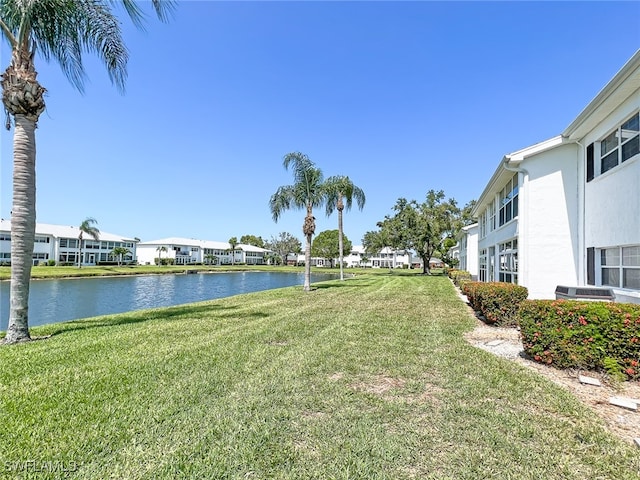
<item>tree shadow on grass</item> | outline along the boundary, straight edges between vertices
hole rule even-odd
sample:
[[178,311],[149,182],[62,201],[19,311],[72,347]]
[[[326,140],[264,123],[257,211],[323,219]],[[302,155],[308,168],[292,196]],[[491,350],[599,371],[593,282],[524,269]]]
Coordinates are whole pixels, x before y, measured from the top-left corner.
[[311,290],[325,289],[340,288],[348,287],[353,288],[364,287],[371,286],[368,284],[348,282],[339,282],[341,283],[319,284],[315,284],[311,285]]
[[[114,315],[108,315],[70,321],[58,324],[51,325],[52,330],[47,333],[48,336],[54,336],[75,331],[79,331],[98,328],[135,324],[155,320],[170,320],[194,316],[204,313],[221,312],[227,310],[233,310],[239,308],[235,306],[228,307],[216,304],[210,305],[186,305],[157,309],[137,311]],[[231,314],[219,315],[215,314],[215,318],[228,318]],[[252,313],[246,316],[254,316]],[[260,314],[264,317],[268,314]]]

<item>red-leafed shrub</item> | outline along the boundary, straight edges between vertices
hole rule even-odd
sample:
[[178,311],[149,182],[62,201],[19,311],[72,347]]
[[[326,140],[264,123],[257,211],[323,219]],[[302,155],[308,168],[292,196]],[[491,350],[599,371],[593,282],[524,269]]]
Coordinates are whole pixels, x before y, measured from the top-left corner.
[[605,370],[615,375],[622,374],[628,378],[635,379],[640,378],[640,305],[635,304],[557,300],[527,300],[520,305],[519,322],[525,352],[537,361],[561,368],[577,368],[593,370]]
[[499,282],[465,282],[462,289],[472,307],[483,315],[487,323],[495,324],[501,326],[516,326],[518,319],[517,313],[520,303],[527,298],[528,290],[524,287],[509,283]]

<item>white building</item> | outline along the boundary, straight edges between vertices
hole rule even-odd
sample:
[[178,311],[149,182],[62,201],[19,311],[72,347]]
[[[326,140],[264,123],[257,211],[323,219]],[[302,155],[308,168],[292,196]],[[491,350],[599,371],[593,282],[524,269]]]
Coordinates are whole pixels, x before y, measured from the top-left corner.
[[640,51],[638,51],[561,135],[507,155],[501,161],[479,199],[473,213],[478,219],[478,275],[480,280],[513,282],[528,287],[530,298],[554,298],[557,285],[576,286],[594,285],[612,287],[619,301],[640,302],[640,167],[639,140],[640,80]]
[[169,259],[176,265],[190,265],[204,263],[223,265],[238,264],[244,264],[253,265],[266,263],[265,257],[269,250],[251,245],[237,244],[232,254],[231,245],[227,242],[208,241],[175,237],[143,242],[138,244],[138,260],[140,264],[156,264],[156,258]]
[[470,273],[473,279],[478,279],[478,224],[476,223],[462,228],[457,237],[458,243],[452,250],[452,255],[459,260],[458,269],[466,271]]
[[380,268],[409,268],[412,263],[412,256],[410,252],[402,250],[396,250],[386,247],[375,253],[367,254],[362,245],[353,246],[349,254],[344,256],[344,262],[347,267]]
[[[59,264],[77,264],[80,251],[79,239],[80,231],[78,227],[37,223],[36,227],[33,260],[33,265],[45,264],[52,260]],[[122,261],[126,263],[132,263],[136,261],[136,250],[138,239],[125,237],[101,231],[99,235],[99,240],[87,239],[85,234],[82,243],[82,265],[95,265],[101,263],[118,261],[111,253],[116,247],[122,247],[128,249],[129,253],[123,256]],[[0,223],[0,265],[9,265],[11,260],[11,221],[2,219]]]

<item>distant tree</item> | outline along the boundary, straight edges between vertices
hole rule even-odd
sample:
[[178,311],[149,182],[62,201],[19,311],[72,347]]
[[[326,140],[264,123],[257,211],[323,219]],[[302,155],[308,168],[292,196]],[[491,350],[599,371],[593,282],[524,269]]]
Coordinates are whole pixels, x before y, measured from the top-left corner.
[[217,264],[218,258],[218,257],[212,254],[206,254],[204,257],[205,262],[210,265],[214,265]]
[[[318,234],[313,241],[311,249],[311,255],[329,260],[332,268],[333,268],[335,259],[340,257],[341,250],[340,245],[340,239],[339,230],[326,230]],[[352,244],[351,243],[346,236],[343,236],[343,248],[348,251],[351,251]],[[339,261],[343,261],[341,257]]]
[[366,232],[362,240],[365,252],[371,255],[377,254],[384,248],[396,243],[394,239],[391,238],[393,233],[388,229],[382,229],[384,222],[378,222],[377,226],[381,229],[377,231],[370,231]]
[[287,256],[291,253],[299,254],[302,250],[302,245],[299,239],[287,232],[280,232],[277,237],[271,237],[270,241],[267,242],[265,247],[275,253],[280,259],[283,265],[287,265]]
[[471,213],[476,204],[476,200],[471,200],[454,216],[453,227],[450,237],[446,238],[436,252],[435,255],[441,259],[444,263],[450,267],[455,267],[459,264],[459,260],[453,257],[450,252],[452,248],[458,244],[459,235],[463,227],[470,225],[476,222]]
[[115,247],[110,253],[111,256],[117,259],[118,265],[119,266],[121,266],[122,262],[124,256],[130,254],[131,252],[128,248],[122,247]]
[[424,203],[419,203],[414,200],[408,201],[403,198],[399,199],[394,207],[395,215],[385,217],[384,221],[379,223],[381,238],[389,241],[392,248],[408,250],[414,250],[423,261],[423,274],[430,274],[429,261],[435,252],[441,248],[445,239],[452,238],[455,228],[456,220],[460,212],[454,199],[445,200],[445,196],[443,191],[430,190],[427,194]]
[[265,243],[262,237],[253,235],[243,235],[240,239],[239,243],[242,244],[255,246],[261,248],[265,248]]
[[231,264],[234,265],[235,261],[235,251],[236,247],[239,243],[237,237],[234,236],[229,239],[228,242],[230,246],[231,258]]
[[99,239],[100,232],[98,228],[94,226],[97,222],[94,218],[88,217],[83,221],[79,227],[78,246],[79,250],[78,263],[78,268],[81,268],[82,264],[82,249],[83,239],[85,234],[98,241]]
[[462,226],[467,226],[476,223],[476,219],[472,216],[472,212],[475,207],[477,203],[475,199],[468,202],[462,209],[459,216]]
[[265,244],[265,248],[267,248],[276,254],[280,259],[280,263],[286,266],[288,254],[292,253],[299,254],[302,250],[302,242],[288,232],[280,232],[277,237],[272,236],[270,240]]
[[323,206],[326,200],[326,193],[323,188],[323,173],[306,155],[299,152],[288,153],[284,158],[283,163],[285,169],[293,168],[294,181],[292,185],[281,186],[270,198],[269,204],[273,219],[276,223],[283,212],[289,209],[305,209],[306,213],[302,230],[305,237],[305,262],[304,291],[310,291],[310,283],[311,273],[310,266],[312,237],[315,232],[315,218],[313,214],[313,209]]
[[158,266],[161,266],[162,264],[162,255],[163,251],[164,253],[168,252],[168,248],[166,246],[162,245],[157,247],[156,250],[158,253]]
[[362,210],[366,200],[365,195],[363,190],[355,185],[347,176],[332,176],[327,179],[324,186],[327,197],[326,212],[329,217],[335,209],[338,211],[339,252],[340,279],[344,281],[343,262],[344,251],[350,251],[350,247],[346,248],[343,243],[343,212],[346,206],[347,211],[351,209],[353,200],[355,199],[359,209]]

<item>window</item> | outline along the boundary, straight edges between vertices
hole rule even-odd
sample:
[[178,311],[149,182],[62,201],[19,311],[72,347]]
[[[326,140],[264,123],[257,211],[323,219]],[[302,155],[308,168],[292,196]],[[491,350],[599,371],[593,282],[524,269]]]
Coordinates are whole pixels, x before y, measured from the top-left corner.
[[485,210],[479,217],[479,236],[480,238],[484,238],[486,236],[487,232],[487,211]]
[[600,250],[601,285],[627,289],[640,290],[640,245],[634,246],[604,248]]
[[49,243],[49,237],[39,236],[35,236],[34,239],[34,243]]
[[487,281],[487,251],[486,249],[482,249],[480,250],[479,261],[479,281]]
[[[488,223],[488,231],[490,232],[496,229],[496,209],[495,202],[492,201],[489,205],[488,208],[488,214],[489,218]],[[517,185],[517,178],[516,180],[516,187]]]
[[[502,226],[518,216],[518,176],[516,173],[499,194],[499,203],[500,207],[499,214],[499,226]],[[491,228],[490,224],[488,228]]]
[[61,238],[59,242],[61,248],[77,248],[78,246],[78,241],[77,239],[73,239]]
[[499,282],[517,283],[518,263],[517,240],[512,240],[499,245]]
[[604,173],[626,161],[638,155],[640,151],[640,117],[638,113],[636,114],[623,123],[617,128],[600,141],[600,174]]
[[0,233],[0,241],[9,241],[11,240],[11,236],[10,233]]

